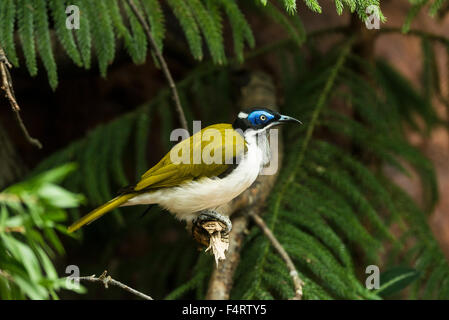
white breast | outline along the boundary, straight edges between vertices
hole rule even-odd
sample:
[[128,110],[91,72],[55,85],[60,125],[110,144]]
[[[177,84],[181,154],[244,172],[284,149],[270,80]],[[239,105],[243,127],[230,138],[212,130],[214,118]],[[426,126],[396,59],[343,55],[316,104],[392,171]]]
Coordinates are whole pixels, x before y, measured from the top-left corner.
[[261,149],[258,145],[255,136],[250,137],[245,137],[247,142],[247,153],[241,158],[240,162],[234,170],[223,178],[203,178],[199,180],[186,183],[177,187],[161,189],[150,193],[140,195],[131,199],[124,205],[151,204],[156,203],[176,215],[177,219],[190,221],[197,217],[197,212],[207,209],[214,209],[227,203],[247,189],[256,179],[260,172],[264,163],[266,151]]

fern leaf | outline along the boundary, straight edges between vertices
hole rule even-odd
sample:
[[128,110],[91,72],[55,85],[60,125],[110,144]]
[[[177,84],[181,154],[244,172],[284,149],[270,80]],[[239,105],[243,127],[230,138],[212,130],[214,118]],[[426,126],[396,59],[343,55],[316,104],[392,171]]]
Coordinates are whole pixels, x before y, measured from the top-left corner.
[[135,134],[135,139],[136,161],[136,176],[137,180],[147,169],[146,148],[148,143],[149,121],[149,117],[147,112],[142,112],[137,115]]
[[89,16],[87,8],[83,5],[85,0],[74,0],[74,4],[80,8],[80,28],[73,30],[74,34],[76,35],[77,41],[78,46],[80,51],[83,63],[85,69],[90,69],[91,63],[92,40],[91,35],[91,26],[89,22]]
[[435,0],[432,4],[429,9],[429,13],[433,18],[436,15],[443,5],[447,0]]
[[299,46],[301,46],[304,40],[304,38],[299,32],[285,15],[275,6],[271,4],[269,4],[264,8],[264,12],[269,16],[275,21],[284,27],[294,42]]
[[[114,146],[113,144],[96,144],[96,165],[92,167],[97,167],[96,178],[97,182],[98,192],[101,197],[100,203],[104,203],[113,197],[111,190],[111,178],[119,173],[114,172],[113,163],[112,159]],[[114,132],[114,123],[101,127],[101,130],[97,130],[96,135],[98,135],[98,140],[107,141],[107,140],[116,141],[111,139],[113,139],[116,132]],[[104,166],[104,170],[99,170],[99,166]],[[90,154],[90,150],[88,147],[89,152]]]
[[423,65],[421,75],[421,83],[424,90],[423,94],[427,101],[431,101],[432,98],[435,93],[441,94],[441,91],[439,77],[439,73],[434,50],[433,45],[429,39],[424,36],[421,41],[421,45],[423,57]]
[[335,0],[336,12],[337,10],[338,15],[342,15],[344,7],[344,5],[342,1],[343,0]]
[[92,163],[92,159],[96,158],[98,150],[101,146],[102,141],[101,138],[101,133],[103,130],[103,126],[98,126],[94,131],[89,134],[89,138],[88,142],[84,147],[85,149],[82,154],[80,167],[82,168],[83,172],[83,186],[86,191],[86,193],[89,198],[91,203],[96,206],[101,205],[104,201],[104,199],[100,192],[98,175],[99,171],[99,167],[104,165],[97,162]]
[[[296,0],[283,0],[285,8],[288,13],[292,15],[296,13]],[[307,0],[309,1],[311,0]]]
[[37,72],[36,52],[34,38],[34,20],[33,13],[34,9],[31,3],[24,0],[18,0],[17,5],[17,11],[18,17],[17,17],[19,36],[21,41],[26,63],[29,72],[31,76],[35,76]]
[[151,32],[158,48],[162,52],[163,50],[163,41],[165,36],[164,15],[162,9],[158,0],[143,0],[142,2],[144,7],[147,14],[151,29]]
[[358,0],[343,0],[344,4],[345,2],[346,4],[350,9],[350,10],[352,14],[356,9],[357,5],[356,1]]
[[6,0],[0,2],[0,43],[8,59],[15,67],[19,66],[18,58],[16,52],[14,38],[14,28],[16,12],[16,5],[14,0]]
[[315,12],[320,13],[322,13],[322,9],[317,0],[304,0],[304,1],[309,8],[310,9]]
[[50,0],[48,3],[49,7],[54,23],[54,28],[59,40],[63,47],[66,51],[70,58],[74,61],[77,66],[82,66],[82,62],[81,57],[75,42],[74,37],[71,30],[66,27],[66,21],[67,17],[65,13],[66,5],[66,1],[56,0]]
[[133,126],[134,118],[134,114],[130,114],[132,115],[127,115],[122,119],[111,124],[111,128],[113,135],[114,146],[109,159],[112,159],[110,176],[111,175],[116,178],[117,185],[125,186],[130,184],[126,176],[123,165],[123,155],[125,152],[126,147],[131,135],[131,130]]
[[174,14],[177,18],[183,29],[191,51],[195,59],[202,60],[203,56],[201,34],[199,28],[195,19],[192,11],[185,1],[186,0],[167,0],[168,4],[172,9]]
[[56,87],[58,82],[57,75],[57,68],[52,49],[49,28],[47,11],[46,0],[33,0],[34,7],[35,23],[35,34],[37,43],[37,47],[39,51],[40,56],[47,71],[48,76],[50,85],[54,91]]
[[111,21],[114,27],[118,39],[123,38],[124,44],[129,54],[135,63],[138,59],[138,54],[135,50],[135,46],[131,34],[128,29],[125,25],[123,21],[122,16],[120,13],[120,8],[117,2],[119,0],[111,0],[108,6],[109,12],[110,18],[111,16]]
[[357,218],[356,215],[346,201],[339,195],[335,195],[335,190],[331,188],[327,187],[326,183],[309,176],[303,183],[304,187],[301,193],[305,197],[311,197],[311,199],[304,199],[303,202],[312,208],[318,203],[324,204],[316,209],[325,218],[332,221],[335,227],[352,243],[360,246],[367,256],[367,260],[376,261],[376,253],[380,246],[380,242],[370,235]]
[[84,0],[83,3],[86,9],[91,25],[90,29],[95,46],[95,51],[97,55],[99,65],[100,73],[104,78],[106,75],[106,71],[108,66],[113,60],[115,53],[115,41],[111,18],[109,14],[105,0],[88,1]]
[[124,6],[125,6],[124,10],[128,18],[131,22],[131,27],[134,35],[133,36],[126,26],[120,13],[120,8],[116,0],[110,2],[108,7],[111,18],[112,23],[116,32],[118,38],[123,38],[124,44],[126,49],[134,63],[139,64],[144,63],[146,56],[146,36],[143,32],[142,28],[136,25],[138,23],[136,18],[130,8],[125,3]]
[[407,14],[405,21],[402,27],[402,31],[403,33],[407,33],[410,29],[411,24],[413,20],[417,15],[426,2],[424,1],[420,0],[415,4],[414,4]]
[[204,34],[205,40],[209,48],[213,61],[218,64],[222,64],[226,63],[226,58],[224,50],[224,41],[222,35],[220,31],[221,27],[221,23],[214,20],[210,12],[207,11],[205,7],[200,0],[190,0],[188,3],[203,34]]
[[[133,50],[135,58],[135,62],[140,64],[145,62],[146,58],[147,48],[147,39],[145,34],[143,28],[139,22],[129,6],[125,3],[125,10],[129,19],[133,35],[132,40],[132,45],[134,46]],[[142,10],[139,6],[137,10]]]
[[233,33],[234,47],[234,52],[239,62],[243,62],[244,58],[243,56],[244,42],[245,40],[252,49],[255,44],[254,36],[250,27],[246,19],[243,14],[234,0],[220,0],[220,4],[224,7],[230,22]]

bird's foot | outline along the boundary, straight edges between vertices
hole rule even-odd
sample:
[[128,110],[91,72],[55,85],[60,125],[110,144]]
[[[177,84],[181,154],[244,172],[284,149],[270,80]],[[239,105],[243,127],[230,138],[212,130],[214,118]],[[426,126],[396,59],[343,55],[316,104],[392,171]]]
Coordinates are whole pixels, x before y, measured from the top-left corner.
[[230,220],[227,216],[224,216],[213,210],[206,210],[201,212],[197,218],[192,223],[192,233],[195,240],[199,243],[206,247],[206,252],[210,250],[215,257],[216,263],[218,267],[218,261],[226,259],[225,253],[229,247],[229,234],[232,228],[232,224]]
[[230,219],[226,216],[222,215],[216,211],[214,210],[205,210],[200,212],[200,214],[193,222],[194,225],[200,225],[208,221],[211,221],[216,220],[220,222],[225,226],[225,230],[222,231],[222,234],[227,235],[232,229],[232,224]]

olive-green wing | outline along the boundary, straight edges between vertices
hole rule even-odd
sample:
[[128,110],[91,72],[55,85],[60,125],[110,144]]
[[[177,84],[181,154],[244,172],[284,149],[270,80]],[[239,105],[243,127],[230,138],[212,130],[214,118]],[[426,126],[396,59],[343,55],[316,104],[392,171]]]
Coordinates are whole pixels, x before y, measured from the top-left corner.
[[231,124],[217,124],[205,128],[195,134],[188,139],[183,140],[172,148],[169,153],[162,158],[160,162],[143,174],[141,179],[137,184],[134,189],[136,191],[176,186],[182,183],[205,177],[215,177],[225,172],[231,166],[236,163],[236,159],[244,154],[246,149],[244,138],[232,128]]

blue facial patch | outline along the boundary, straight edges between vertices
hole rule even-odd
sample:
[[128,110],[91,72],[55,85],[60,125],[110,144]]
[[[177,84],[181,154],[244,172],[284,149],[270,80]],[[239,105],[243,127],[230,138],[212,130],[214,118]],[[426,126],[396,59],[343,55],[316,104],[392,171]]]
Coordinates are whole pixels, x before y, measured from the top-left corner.
[[274,118],[274,115],[264,110],[258,110],[254,111],[249,114],[247,119],[255,126],[264,124],[268,122]]

